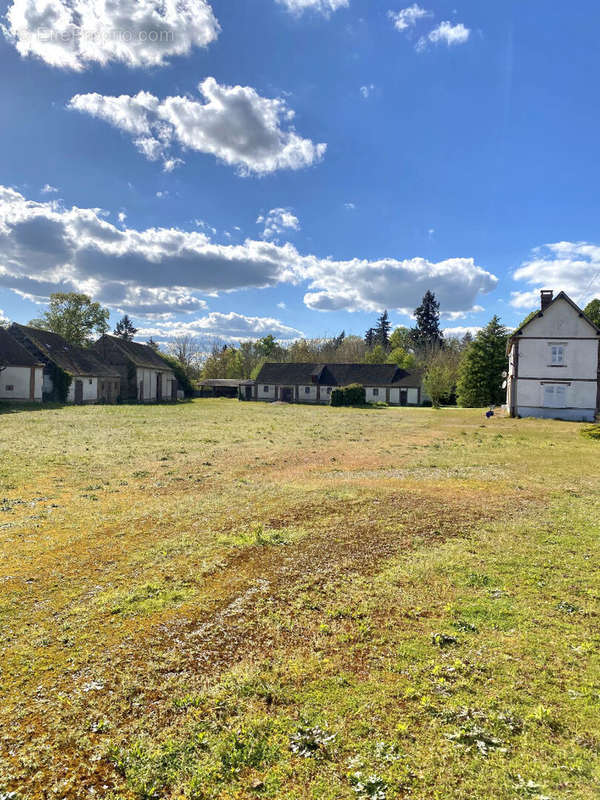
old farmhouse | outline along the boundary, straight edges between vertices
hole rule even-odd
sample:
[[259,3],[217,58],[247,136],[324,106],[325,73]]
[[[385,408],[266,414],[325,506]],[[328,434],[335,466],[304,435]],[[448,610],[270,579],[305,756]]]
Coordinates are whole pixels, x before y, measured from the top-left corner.
[[82,404],[80,403],[115,402],[120,394],[120,378],[118,370],[104,364],[91,349],[79,347],[71,344],[58,334],[40,329],[13,323],[9,329],[10,334],[23,346],[37,362],[43,364],[43,383],[42,392],[43,400]]
[[287,363],[265,363],[258,374],[254,388],[253,400],[329,404],[332,389],[357,383],[365,387],[367,403],[386,402],[392,405],[421,405],[424,399],[421,384],[421,375],[417,372],[408,372],[394,365],[384,364],[343,364]]
[[151,347],[106,334],[99,339],[93,346],[95,353],[102,361],[118,371],[121,378],[121,393],[123,401],[148,403],[168,400],[177,400],[178,382],[169,364]]
[[600,330],[563,291],[555,297],[550,289],[541,292],[541,310],[512,334],[508,342],[509,370],[507,390],[507,405],[511,416],[529,416],[582,421],[592,421],[600,411]]
[[7,330],[0,328],[0,400],[10,400],[20,402],[42,402],[43,371],[44,365],[10,334]]

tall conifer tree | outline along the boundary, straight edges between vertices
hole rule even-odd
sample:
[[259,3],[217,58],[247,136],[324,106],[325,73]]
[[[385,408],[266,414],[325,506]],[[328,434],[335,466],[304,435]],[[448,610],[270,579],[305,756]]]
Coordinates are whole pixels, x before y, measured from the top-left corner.
[[507,329],[501,324],[499,318],[495,315],[486,327],[479,332],[463,354],[457,387],[457,397],[459,405],[466,407],[481,407],[493,405],[500,405],[505,402],[506,392],[502,387],[503,379],[502,374],[508,367],[508,360],[506,350],[508,335]]

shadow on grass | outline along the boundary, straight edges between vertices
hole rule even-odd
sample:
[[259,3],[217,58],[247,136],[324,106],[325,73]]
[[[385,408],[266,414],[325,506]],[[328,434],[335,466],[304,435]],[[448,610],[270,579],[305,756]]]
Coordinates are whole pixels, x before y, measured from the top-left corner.
[[48,402],[44,403],[36,402],[24,402],[0,401],[0,415],[21,412],[41,411],[48,409],[60,409],[65,407],[65,404],[54,402]]
[[[17,402],[0,400],[0,416],[5,414],[38,411],[63,409],[74,407],[76,404],[68,404],[56,402]],[[153,407],[160,406],[178,406],[188,404],[192,402],[192,398],[185,398],[184,400],[148,403],[133,402],[127,403],[88,403],[78,404],[79,407],[90,406],[108,406],[112,407],[143,406]]]

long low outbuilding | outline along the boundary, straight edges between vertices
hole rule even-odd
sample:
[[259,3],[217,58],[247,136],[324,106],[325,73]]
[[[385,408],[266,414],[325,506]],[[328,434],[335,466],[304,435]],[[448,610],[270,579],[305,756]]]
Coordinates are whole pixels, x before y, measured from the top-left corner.
[[198,389],[196,393],[197,397],[207,398],[214,397],[223,397],[248,399],[252,399],[252,390],[255,382],[251,380],[235,379],[209,379],[203,378],[198,381]]
[[333,388],[348,386],[352,384],[361,384],[365,389],[367,403],[385,402],[391,405],[406,406],[418,406],[428,399],[422,390],[422,374],[417,371],[406,371],[393,364],[297,363],[280,363],[268,362],[263,365],[257,377],[253,390],[252,400],[271,402],[277,401],[295,403],[329,404]]

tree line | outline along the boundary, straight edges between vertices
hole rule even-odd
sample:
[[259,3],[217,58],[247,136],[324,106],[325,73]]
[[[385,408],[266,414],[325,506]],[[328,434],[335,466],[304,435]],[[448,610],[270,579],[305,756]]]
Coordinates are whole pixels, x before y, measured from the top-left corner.
[[255,378],[264,362],[363,363],[390,363],[406,370],[419,370],[422,374],[424,387],[435,407],[445,403],[476,407],[501,404],[505,398],[502,373],[508,366],[506,351],[508,332],[496,316],[474,338],[469,332],[461,339],[445,337],[440,326],[440,305],[433,292],[427,291],[414,313],[415,325],[411,328],[400,326],[392,330],[387,309],[378,317],[374,326],[369,328],[362,337],[341,332],[338,336],[326,338],[300,339],[284,347],[271,336],[234,345],[215,342],[202,364],[201,378]]

